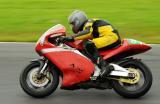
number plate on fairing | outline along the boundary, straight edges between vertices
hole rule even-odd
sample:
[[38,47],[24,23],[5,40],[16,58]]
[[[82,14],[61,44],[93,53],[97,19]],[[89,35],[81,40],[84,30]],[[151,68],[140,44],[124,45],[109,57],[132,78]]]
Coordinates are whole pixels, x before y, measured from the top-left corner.
[[130,45],[131,44],[145,44],[142,42],[137,40],[131,39],[127,39]]

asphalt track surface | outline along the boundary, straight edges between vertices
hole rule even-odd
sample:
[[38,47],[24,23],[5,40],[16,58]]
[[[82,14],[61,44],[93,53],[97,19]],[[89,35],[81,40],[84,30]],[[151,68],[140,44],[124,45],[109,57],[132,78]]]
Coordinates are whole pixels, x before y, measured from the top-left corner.
[[31,60],[38,57],[34,51],[34,48],[35,44],[33,43],[25,44],[27,43],[0,43],[0,104],[160,104],[160,45],[153,45],[153,46],[152,50],[140,55],[135,56],[135,57],[142,58],[145,63],[149,66],[152,71],[153,75],[153,84],[151,90],[144,96],[138,99],[126,99],[121,97],[112,90],[94,90],[96,89],[83,90],[67,91],[58,89],[57,91],[50,96],[42,99],[39,99],[33,98],[24,93],[21,88],[19,82],[19,76],[21,71],[29,62]]

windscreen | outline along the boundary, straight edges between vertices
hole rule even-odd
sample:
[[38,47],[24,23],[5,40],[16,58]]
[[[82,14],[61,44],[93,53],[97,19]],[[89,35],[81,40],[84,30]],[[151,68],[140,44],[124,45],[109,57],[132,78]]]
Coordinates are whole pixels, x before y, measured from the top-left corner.
[[59,24],[56,25],[47,30],[40,38],[37,43],[41,42],[39,43],[42,45],[43,45],[45,40],[45,37],[56,32],[57,31],[65,28],[63,25]]

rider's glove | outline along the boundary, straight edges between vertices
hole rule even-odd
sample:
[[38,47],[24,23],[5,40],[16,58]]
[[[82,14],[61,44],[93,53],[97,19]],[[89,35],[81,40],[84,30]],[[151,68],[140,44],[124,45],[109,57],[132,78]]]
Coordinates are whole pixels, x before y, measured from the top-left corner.
[[65,36],[65,41],[72,42],[74,41],[74,37],[70,36],[66,37]]
[[73,42],[74,41],[74,37],[70,36],[65,36],[67,37],[61,37],[60,40],[62,42]]

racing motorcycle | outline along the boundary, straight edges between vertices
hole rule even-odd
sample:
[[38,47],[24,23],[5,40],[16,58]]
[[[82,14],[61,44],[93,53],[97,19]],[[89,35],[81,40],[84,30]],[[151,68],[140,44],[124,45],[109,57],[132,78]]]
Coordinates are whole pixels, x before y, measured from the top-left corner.
[[152,74],[149,68],[139,59],[130,56],[142,53],[148,51],[152,47],[140,41],[132,39],[124,39],[121,45],[117,47],[112,48],[108,50],[101,50],[99,51],[104,60],[110,63],[114,68],[110,73],[110,74],[102,78],[98,76],[95,80],[94,78],[100,71],[92,61],[88,58],[83,50],[83,41],[79,40],[72,42],[63,42],[59,41],[61,36],[65,36],[66,30],[64,26],[60,24],[54,26],[45,32],[40,38],[36,44],[35,50],[41,57],[38,59],[32,60],[21,73],[20,78],[20,84],[23,90],[30,96],[40,98],[45,97],[51,94],[60,86],[60,88],[65,90],[88,89],[93,88],[102,90],[109,89],[113,89],[120,95],[126,98],[136,98],[140,97],[144,95],[148,92],[151,87],[152,83]]

